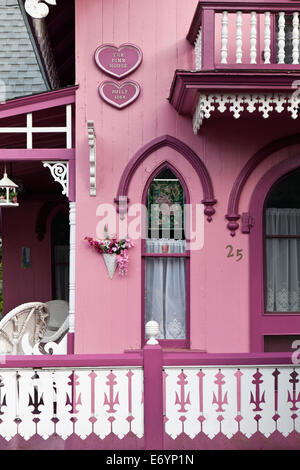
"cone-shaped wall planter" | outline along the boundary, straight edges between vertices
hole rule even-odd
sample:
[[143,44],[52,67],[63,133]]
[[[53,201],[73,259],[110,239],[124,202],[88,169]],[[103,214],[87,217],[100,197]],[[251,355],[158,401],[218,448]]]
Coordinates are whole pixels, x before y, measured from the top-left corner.
[[117,255],[115,254],[109,254],[105,253],[102,255],[107,268],[110,279],[113,279],[114,274],[117,267]]

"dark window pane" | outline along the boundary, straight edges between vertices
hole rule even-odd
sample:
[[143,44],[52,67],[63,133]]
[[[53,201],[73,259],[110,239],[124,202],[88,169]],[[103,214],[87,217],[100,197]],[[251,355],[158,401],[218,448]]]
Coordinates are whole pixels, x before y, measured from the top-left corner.
[[264,352],[293,352],[298,348],[292,347],[294,341],[299,341],[300,343],[300,336],[298,335],[266,335],[268,336],[264,336]]
[[148,238],[184,239],[184,192],[181,184],[177,177],[172,173],[170,169],[166,168],[155,177],[149,188],[147,201],[148,219]]

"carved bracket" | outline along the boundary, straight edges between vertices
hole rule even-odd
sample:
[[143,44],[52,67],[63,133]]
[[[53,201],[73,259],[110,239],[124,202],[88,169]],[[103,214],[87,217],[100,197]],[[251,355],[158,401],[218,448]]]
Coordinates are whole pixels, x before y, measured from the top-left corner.
[[222,113],[226,111],[232,113],[235,119],[240,118],[241,114],[245,112],[251,113],[256,112],[261,113],[264,119],[269,117],[271,113],[287,111],[290,115],[292,119],[297,119],[299,114],[299,96],[294,97],[291,93],[263,93],[252,94],[242,93],[236,94],[208,93],[204,93],[199,96],[198,103],[193,118],[193,129],[195,134],[197,134],[204,120],[210,118],[212,114],[217,112]]
[[54,6],[56,5],[56,0],[26,0],[25,3],[25,9],[28,14],[32,17],[36,19],[42,19],[46,17],[49,13],[49,8],[47,4]]
[[96,196],[96,136],[94,124],[94,121],[89,121],[87,122],[88,132],[88,137],[90,153],[89,152],[90,172],[90,196]]
[[242,219],[241,217],[242,224],[241,229],[242,233],[249,234],[251,229],[252,228],[254,224],[254,220],[252,216],[248,213],[242,213]]
[[56,162],[50,161],[43,161],[43,166],[49,168],[49,169],[54,180],[56,182],[60,183],[63,189],[62,194],[66,196],[67,198],[69,195],[69,162],[67,161]]

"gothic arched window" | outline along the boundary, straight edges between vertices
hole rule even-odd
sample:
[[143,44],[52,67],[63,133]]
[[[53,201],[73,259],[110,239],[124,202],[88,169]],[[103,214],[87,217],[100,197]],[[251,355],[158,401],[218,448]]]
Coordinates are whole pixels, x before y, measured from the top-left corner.
[[144,281],[145,294],[144,299],[144,317],[145,323],[151,320],[157,321],[160,327],[160,332],[158,338],[162,344],[178,347],[185,347],[189,346],[188,333],[188,286],[187,275],[189,268],[189,253],[186,249],[186,245],[184,221],[184,207],[187,195],[180,178],[172,167],[166,166],[157,172],[146,189],[147,221],[146,239],[143,241]]

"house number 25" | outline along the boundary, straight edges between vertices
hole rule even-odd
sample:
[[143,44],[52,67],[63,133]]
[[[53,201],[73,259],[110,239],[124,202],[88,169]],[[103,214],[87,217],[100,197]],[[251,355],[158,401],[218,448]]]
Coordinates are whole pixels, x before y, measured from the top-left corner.
[[231,244],[226,246],[227,254],[227,258],[236,257],[236,262],[240,261],[243,257],[243,249],[236,249],[236,252]]

